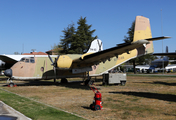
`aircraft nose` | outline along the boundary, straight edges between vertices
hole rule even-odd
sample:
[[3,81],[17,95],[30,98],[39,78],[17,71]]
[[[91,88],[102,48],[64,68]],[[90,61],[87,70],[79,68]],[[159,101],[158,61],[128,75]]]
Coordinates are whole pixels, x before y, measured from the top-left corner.
[[4,75],[10,77],[12,77],[12,69],[7,69],[6,71],[5,69]]

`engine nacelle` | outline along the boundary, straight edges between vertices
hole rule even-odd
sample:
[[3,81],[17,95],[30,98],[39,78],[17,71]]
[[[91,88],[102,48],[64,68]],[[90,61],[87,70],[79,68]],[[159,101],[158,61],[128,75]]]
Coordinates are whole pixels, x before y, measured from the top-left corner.
[[70,68],[72,64],[72,59],[66,55],[61,55],[57,61],[57,67],[60,69],[70,69]]

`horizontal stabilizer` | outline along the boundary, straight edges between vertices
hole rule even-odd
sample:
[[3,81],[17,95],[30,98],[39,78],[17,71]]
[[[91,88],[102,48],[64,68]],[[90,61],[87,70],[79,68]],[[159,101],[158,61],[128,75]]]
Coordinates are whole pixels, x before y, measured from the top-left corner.
[[176,58],[176,52],[171,52],[173,53],[155,53],[152,55],[161,56],[167,56],[172,58]]
[[152,41],[164,39],[170,38],[172,37],[166,36],[161,36],[163,37],[158,37],[145,39],[145,40]]

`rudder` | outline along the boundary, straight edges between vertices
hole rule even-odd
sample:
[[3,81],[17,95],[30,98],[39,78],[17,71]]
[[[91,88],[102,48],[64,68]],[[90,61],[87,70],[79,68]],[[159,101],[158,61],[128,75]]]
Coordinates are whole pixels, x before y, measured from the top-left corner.
[[[141,16],[136,16],[135,25],[134,33],[133,42],[144,39],[152,38],[150,23],[149,18],[148,18]],[[150,43],[146,45],[146,47],[145,52],[148,53],[153,53],[154,51],[153,47],[153,43],[151,40]]]
[[103,45],[101,40],[97,39],[96,39],[92,41],[89,49],[87,52],[88,53],[95,53],[96,52],[104,50],[103,49]]

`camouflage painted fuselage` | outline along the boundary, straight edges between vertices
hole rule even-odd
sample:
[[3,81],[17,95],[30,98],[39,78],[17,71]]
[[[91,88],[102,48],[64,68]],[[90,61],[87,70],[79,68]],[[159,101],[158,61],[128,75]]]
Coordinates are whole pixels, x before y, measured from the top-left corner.
[[[34,57],[35,61],[36,62],[28,62],[22,61],[18,62],[11,67],[12,71],[12,75],[11,79],[25,80],[36,79],[45,79],[64,78],[79,77],[83,77],[87,76],[86,71],[88,72],[89,70],[89,75],[92,76],[97,76],[102,75],[102,74],[107,72],[113,68],[129,60],[145,54],[153,53],[153,43],[151,40],[147,45],[145,44],[135,49],[128,51],[127,49],[127,52],[123,51],[122,54],[118,54],[118,56],[114,55],[116,57],[110,57],[96,65],[93,65],[93,63],[88,64],[84,63],[83,64],[75,63],[74,60],[82,58],[88,54],[82,55],[76,55],[78,54],[72,55],[71,54],[65,55],[60,55],[58,60],[57,61],[57,66],[56,73],[54,73],[53,67],[51,62],[48,56],[39,56],[41,57],[36,56]],[[148,38],[152,38],[150,26],[149,19],[142,16],[137,16],[136,18],[134,35],[133,42],[135,42],[139,40],[147,39]],[[57,58],[57,56],[51,56],[52,60],[53,59]],[[75,71],[77,71],[78,69],[79,73]],[[90,68],[92,69],[90,71],[89,67]]]

